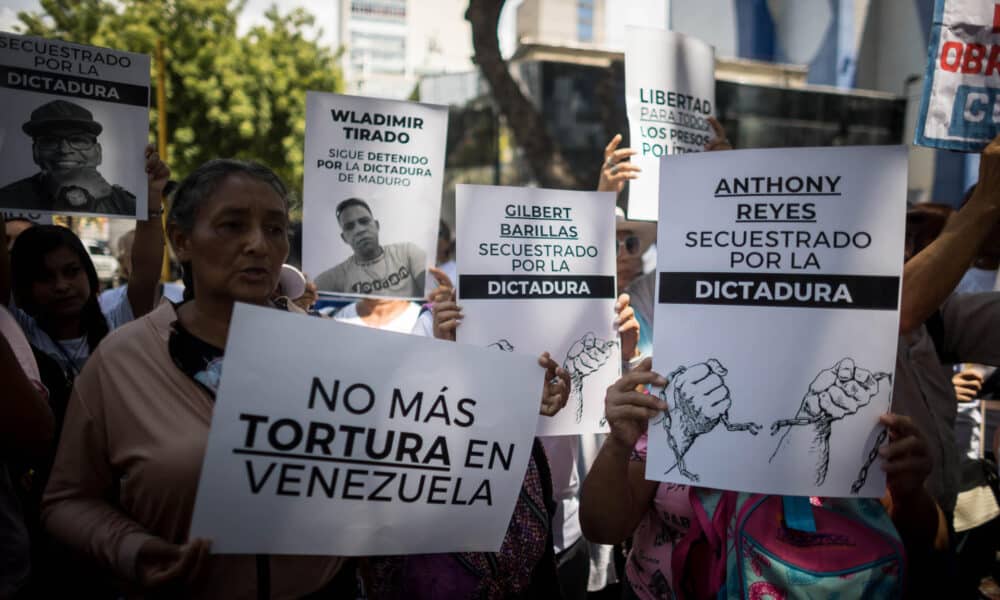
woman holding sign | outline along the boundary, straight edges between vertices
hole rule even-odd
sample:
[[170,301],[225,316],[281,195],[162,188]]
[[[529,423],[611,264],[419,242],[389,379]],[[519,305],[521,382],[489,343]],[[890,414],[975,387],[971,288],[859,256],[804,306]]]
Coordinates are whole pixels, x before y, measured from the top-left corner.
[[213,160],[196,169],[178,186],[168,220],[169,239],[184,268],[186,302],[176,305],[164,303],[147,316],[127,326],[100,347],[77,379],[56,461],[42,508],[45,527],[58,539],[90,557],[142,592],[194,598],[303,597],[321,590],[335,594],[329,587],[342,563],[339,557],[209,556],[210,540],[187,539],[234,302],[290,308],[286,300],[270,301],[288,253],[288,193],[275,173],[260,165],[232,160]]
[[[693,544],[700,538],[691,532],[704,510],[699,497],[719,492],[645,480],[647,423],[671,408],[655,395],[645,393],[644,386],[665,387],[667,379],[652,371],[652,359],[647,359],[609,388],[606,399],[606,412],[611,432],[584,482],[581,509],[581,522],[587,539],[602,543],[618,543],[630,537],[634,543],[626,567],[626,598],[652,599],[670,597],[669,590],[694,588],[713,596],[719,590],[697,587],[710,582],[714,567],[726,572],[726,553],[722,553],[720,566],[709,559],[699,562],[692,558],[696,553]],[[889,432],[889,442],[880,448],[881,467],[887,474],[887,494],[884,502],[908,552],[924,552],[935,543],[935,537],[941,535],[940,511],[923,486],[930,469],[930,459],[926,443],[910,418],[888,413],[880,419]],[[895,597],[901,593],[900,572],[883,570],[881,584],[899,586],[894,589],[880,588],[879,597]],[[708,376],[705,388],[702,411],[710,413],[714,388]],[[769,581],[772,591],[780,588],[779,581]],[[841,502],[862,503],[867,501],[850,499]],[[836,591],[834,587],[823,587],[825,593]],[[856,529],[844,534],[856,535]],[[837,578],[830,577],[825,586]]]

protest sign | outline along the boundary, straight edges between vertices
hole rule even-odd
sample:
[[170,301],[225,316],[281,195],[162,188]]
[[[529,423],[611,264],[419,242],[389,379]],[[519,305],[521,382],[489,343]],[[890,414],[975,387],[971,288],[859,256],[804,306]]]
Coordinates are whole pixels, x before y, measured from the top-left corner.
[[37,224],[47,224],[51,225],[53,222],[52,214],[50,213],[22,210],[13,210],[0,208],[0,213],[5,221],[18,220],[25,220]]
[[630,220],[657,220],[660,159],[664,156],[682,153],[699,152],[713,139],[713,130],[707,119],[713,115],[715,101],[714,48],[696,38],[664,30],[627,26],[625,57],[626,96],[631,148],[639,152],[630,159],[643,170],[639,178],[628,182],[628,216]]
[[213,552],[242,554],[369,555],[498,550],[514,509],[531,451],[544,374],[532,357],[497,354],[448,342],[354,326],[240,304],[235,309],[192,522],[191,536],[211,538]]
[[146,55],[0,32],[0,103],[5,107],[0,113],[0,208],[37,213],[105,216],[145,219],[147,214],[147,182],[144,152],[148,137],[150,60]]
[[567,406],[554,417],[539,417],[538,435],[564,435],[606,431],[603,400],[607,387],[619,377],[621,358],[615,321],[615,239],[614,194],[606,192],[588,192],[468,185],[456,186],[458,297],[465,317],[456,334],[459,342],[537,356],[546,351],[571,374],[571,390]]
[[928,62],[915,139],[915,144],[938,148],[979,153],[1000,131],[1000,60],[1000,4],[979,0],[936,0],[928,52]]
[[347,96],[309,91],[307,95],[303,224],[303,269],[314,278],[321,294],[421,299],[424,295],[427,267],[434,264],[439,223],[448,118],[447,107],[417,103]]
[[657,390],[670,409],[650,422],[646,479],[762,493],[807,496],[881,496],[885,489],[884,475],[875,462],[877,446],[886,438],[877,418],[889,409],[898,334],[898,302],[903,259],[907,159],[905,147],[859,147],[747,150],[672,157],[662,162],[662,209],[671,216],[658,222],[658,284],[654,331],[654,368],[670,380],[666,390]]

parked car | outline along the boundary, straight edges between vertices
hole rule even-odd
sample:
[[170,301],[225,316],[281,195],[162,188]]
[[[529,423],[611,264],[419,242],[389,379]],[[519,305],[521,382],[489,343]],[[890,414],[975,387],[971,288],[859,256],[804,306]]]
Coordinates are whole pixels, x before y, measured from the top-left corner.
[[119,269],[119,262],[111,253],[111,251],[107,244],[93,240],[83,239],[82,241],[95,267],[98,278],[103,287],[110,287],[114,281]]

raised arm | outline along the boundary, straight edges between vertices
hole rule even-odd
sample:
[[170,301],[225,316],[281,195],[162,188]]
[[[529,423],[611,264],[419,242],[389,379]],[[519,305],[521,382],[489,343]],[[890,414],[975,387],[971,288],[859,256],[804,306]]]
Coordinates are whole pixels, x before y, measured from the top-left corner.
[[633,448],[645,430],[647,421],[667,408],[657,397],[639,391],[640,387],[649,384],[658,386],[667,384],[663,377],[651,371],[651,359],[646,359],[637,367],[609,387],[606,398],[606,414],[611,430],[582,485],[581,496],[580,521],[584,536],[594,543],[613,544],[623,541],[633,533],[654,497],[658,483],[644,480],[645,461],[632,459]]
[[900,314],[900,333],[905,334],[917,329],[950,295],[976,256],[980,247],[1000,217],[1000,135],[983,150],[980,164],[979,181],[971,198],[966,205],[950,219],[938,237],[923,250],[908,261],[904,268]]
[[145,167],[148,179],[148,197],[149,207],[147,220],[137,222],[135,237],[131,254],[132,263],[129,273],[127,293],[133,315],[139,317],[151,311],[155,304],[162,265],[164,249],[164,237],[161,219],[162,213],[162,192],[171,173],[150,144],[146,149],[146,163]]

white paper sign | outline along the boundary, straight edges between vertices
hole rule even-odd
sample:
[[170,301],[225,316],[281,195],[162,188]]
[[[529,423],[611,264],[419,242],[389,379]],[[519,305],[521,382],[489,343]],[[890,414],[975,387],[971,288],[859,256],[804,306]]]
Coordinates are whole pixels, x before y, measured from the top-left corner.
[[701,152],[713,138],[713,130],[707,119],[713,115],[715,100],[714,49],[699,39],[665,30],[627,26],[625,56],[626,97],[630,136],[630,147],[640,152],[630,160],[643,169],[639,178],[629,182],[628,219],[633,220],[657,220],[660,178],[659,173],[660,159],[664,156],[682,153]]
[[25,220],[37,224],[46,224],[50,225],[54,222],[51,213],[22,210],[10,210],[0,208],[0,213],[5,221],[20,220]]
[[763,493],[808,496],[881,496],[885,489],[884,475],[873,453],[883,430],[877,419],[889,409],[898,333],[899,286],[902,273],[907,164],[905,148],[872,146],[729,151],[667,158],[661,167],[663,207],[672,218],[659,220],[654,368],[671,381],[662,394],[670,413],[650,421],[647,479]]
[[150,59],[147,55],[0,32],[0,164],[0,208],[72,215],[93,215],[145,219],[147,214],[147,182],[144,153],[149,133]]
[[240,304],[235,309],[191,527],[191,536],[211,538],[213,552],[312,555],[373,555],[498,550],[506,533],[531,452],[543,373],[530,356],[506,355],[427,338],[398,334]]
[[448,107],[416,103],[349,96],[309,91],[307,97],[303,223],[304,233],[303,259],[305,271],[314,278],[321,294],[421,299],[424,295],[428,267],[434,264],[440,212],[448,118]]
[[615,325],[616,274],[614,195],[608,192],[588,192],[467,185],[456,186],[456,259],[459,276],[458,295],[465,316],[457,332],[457,341],[536,357],[546,351],[571,374],[571,391],[567,406],[554,417],[539,417],[538,435],[564,435],[606,431],[603,399],[607,387],[619,377],[621,352]]
[[936,0],[928,52],[928,61],[915,140],[916,144],[938,148],[971,152],[980,152],[1000,131],[1000,78],[1000,5],[993,1],[977,0]]

